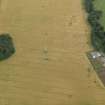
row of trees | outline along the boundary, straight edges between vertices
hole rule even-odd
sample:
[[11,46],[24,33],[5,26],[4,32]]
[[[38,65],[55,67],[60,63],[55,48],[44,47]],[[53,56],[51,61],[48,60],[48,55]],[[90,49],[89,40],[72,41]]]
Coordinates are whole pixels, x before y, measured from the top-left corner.
[[91,40],[92,44],[95,49],[100,51],[105,52],[105,32],[103,27],[100,23],[100,19],[102,16],[102,11],[99,11],[94,8],[94,3],[93,5],[94,0],[85,0],[84,3],[86,12],[88,13],[88,18],[87,19],[89,23],[91,26]]

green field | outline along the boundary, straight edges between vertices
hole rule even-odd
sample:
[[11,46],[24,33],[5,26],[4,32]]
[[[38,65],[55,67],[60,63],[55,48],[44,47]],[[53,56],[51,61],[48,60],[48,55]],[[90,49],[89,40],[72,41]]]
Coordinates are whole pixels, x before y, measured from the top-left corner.
[[105,0],[101,0],[101,3],[100,0],[95,0],[94,4],[95,2],[95,7],[97,10],[101,10],[103,13],[103,15],[100,22],[101,22],[101,23],[105,28]]

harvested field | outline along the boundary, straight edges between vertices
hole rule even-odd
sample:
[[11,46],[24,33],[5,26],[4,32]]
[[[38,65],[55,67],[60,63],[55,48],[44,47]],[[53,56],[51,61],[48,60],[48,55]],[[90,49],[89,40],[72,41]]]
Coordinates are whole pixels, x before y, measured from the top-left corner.
[[7,32],[11,33],[11,34],[14,39],[15,44],[17,53],[11,58],[0,63],[0,105],[105,105],[105,90],[103,86],[92,68],[92,67],[86,56],[86,52],[90,50],[90,49],[87,43],[88,42],[89,30],[86,24],[85,16],[82,5],[81,0],[9,0],[1,0],[0,26],[0,33]]

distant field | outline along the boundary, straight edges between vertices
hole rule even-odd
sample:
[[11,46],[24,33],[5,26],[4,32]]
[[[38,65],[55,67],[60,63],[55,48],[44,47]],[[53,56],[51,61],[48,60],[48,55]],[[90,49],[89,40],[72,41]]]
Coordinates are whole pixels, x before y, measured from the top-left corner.
[[100,0],[95,0],[95,3],[94,1],[96,9],[98,10],[102,10],[103,12],[103,17],[101,19],[101,23],[105,28],[105,0],[101,0],[101,3]]

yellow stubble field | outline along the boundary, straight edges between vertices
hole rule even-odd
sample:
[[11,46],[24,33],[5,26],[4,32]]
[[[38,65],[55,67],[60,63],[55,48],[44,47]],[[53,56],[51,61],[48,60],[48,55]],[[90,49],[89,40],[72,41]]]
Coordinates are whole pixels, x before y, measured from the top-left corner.
[[88,43],[89,37],[89,30],[87,25],[83,8],[81,0],[1,0],[0,17],[0,33],[6,32],[11,33],[12,37],[13,37],[16,49],[16,53],[10,59],[0,62],[0,105],[105,105],[105,90],[103,86],[98,78],[86,56],[86,52],[90,50]]

